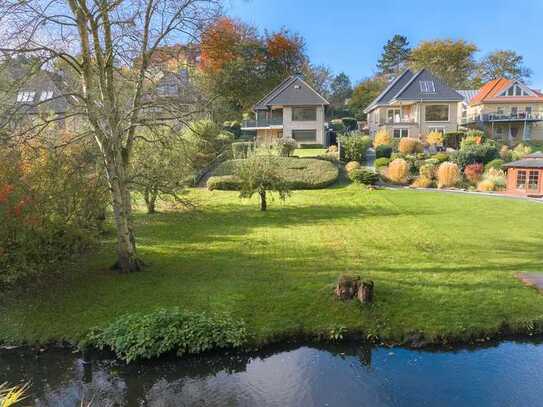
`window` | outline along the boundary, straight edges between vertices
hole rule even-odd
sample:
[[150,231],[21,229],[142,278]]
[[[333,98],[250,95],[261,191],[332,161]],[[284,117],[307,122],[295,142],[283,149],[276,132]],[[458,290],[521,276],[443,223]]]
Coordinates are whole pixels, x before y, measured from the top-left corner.
[[292,110],[292,120],[295,121],[317,121],[316,108],[312,107],[293,107]]
[[436,92],[435,87],[435,85],[433,81],[419,81],[420,88],[421,92],[426,93],[434,93]]
[[532,113],[532,107],[530,106],[526,106],[525,110],[526,116],[530,117]]
[[528,181],[528,190],[532,191],[536,191],[538,190],[539,178],[539,171],[531,171],[529,172]]
[[35,94],[37,92],[31,91],[22,91],[17,94],[17,102],[21,102],[23,103],[27,102],[31,102],[34,100]]
[[504,111],[503,107],[498,107],[496,111],[496,113],[498,116],[502,116],[504,115]]
[[396,138],[408,137],[408,129],[404,128],[405,129],[394,129],[393,132],[393,137]]
[[388,109],[387,112],[387,122],[392,123],[396,122],[397,123],[401,121],[401,109]]
[[513,117],[517,116],[518,112],[518,107],[514,106],[515,107],[511,107],[511,116],[513,116]]
[[522,170],[519,170],[517,173],[517,177],[516,188],[519,189],[525,189],[526,185],[526,171]]
[[497,126],[496,128],[495,126],[495,130],[496,136],[497,138],[502,139],[505,137],[505,128],[501,126]]
[[298,142],[299,143],[312,143],[316,142],[316,130],[293,130],[292,133],[292,138]]
[[514,84],[514,85],[510,87],[499,96],[529,96],[529,93],[525,91],[522,87],[517,84]]
[[425,120],[428,122],[444,122],[449,121],[449,105],[425,105]]
[[160,96],[178,96],[178,85],[169,83],[171,84],[164,83],[166,84],[160,84],[157,88],[157,94]]
[[40,97],[40,101],[45,101],[51,99],[53,96],[53,90],[44,90],[43,92],[42,90]]

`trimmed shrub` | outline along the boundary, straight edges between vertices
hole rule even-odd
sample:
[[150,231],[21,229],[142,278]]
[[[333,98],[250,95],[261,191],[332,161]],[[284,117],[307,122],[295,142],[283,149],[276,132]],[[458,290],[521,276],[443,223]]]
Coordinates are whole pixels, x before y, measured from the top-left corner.
[[443,145],[444,138],[443,133],[435,131],[433,131],[426,136],[426,142],[430,145],[434,146],[438,146]]
[[349,174],[349,179],[354,182],[366,185],[374,185],[378,182],[379,178],[378,174],[371,170],[363,168],[358,168],[352,170]]
[[386,177],[390,180],[395,183],[401,184],[405,184],[407,182],[409,174],[409,165],[405,159],[397,158],[390,163],[387,169],[386,173]]
[[345,118],[341,118],[341,122],[342,122],[347,131],[354,131],[358,130],[358,123],[356,119],[357,118],[349,117],[343,117]]
[[400,153],[404,155],[418,153],[423,151],[423,146],[420,140],[419,140],[415,138],[405,137],[400,139],[398,148]]
[[481,178],[483,173],[484,166],[480,163],[475,163],[477,164],[473,164],[467,165],[464,169],[464,175],[467,180],[472,184],[476,184]]
[[155,358],[170,352],[176,352],[178,356],[189,354],[197,354],[214,349],[225,348],[237,348],[246,343],[248,336],[244,322],[225,315],[210,315],[203,313],[192,313],[175,309],[160,309],[148,314],[135,313],[120,317],[104,329],[95,329],[88,337],[85,344],[101,349],[110,349],[121,359],[128,363],[140,359],[148,359]]
[[[338,179],[339,175],[338,167],[331,162],[323,159],[287,157],[273,157],[273,160],[278,160],[281,174],[290,190],[305,189],[317,189],[324,188],[332,184]],[[240,180],[235,176],[238,172],[244,160],[229,160],[220,164],[213,172],[207,183],[208,189],[223,190],[239,190],[240,184]]]
[[365,159],[367,151],[371,145],[371,140],[368,136],[358,135],[344,135],[340,137],[340,143],[342,152],[342,156],[341,158],[347,161],[362,161]]
[[321,144],[315,143],[313,144],[299,144],[298,148],[303,149],[322,149],[325,147]]
[[345,166],[345,170],[349,173],[354,170],[359,169],[361,168],[361,164],[357,161],[349,161]]
[[438,188],[443,188],[452,187],[456,186],[461,179],[460,169],[455,163],[447,162],[443,162],[439,167],[437,172]]
[[424,176],[420,176],[415,179],[411,185],[411,187],[416,188],[428,188],[432,187],[433,183],[434,182],[430,179]]
[[338,165],[339,163],[339,154],[336,152],[329,152],[324,154],[323,154],[313,157],[312,158],[320,160],[324,160],[335,164]]
[[461,149],[457,152],[454,160],[461,168],[465,168],[469,164],[481,163],[485,164],[497,158],[498,156],[498,152],[496,147],[493,143],[487,142],[489,143],[477,144],[469,144],[463,145]]
[[250,153],[251,154],[254,151],[255,147],[255,143],[253,142],[234,142],[236,143],[232,143],[232,150],[233,158],[236,159],[246,159]]
[[448,132],[443,135],[443,143],[445,147],[449,148],[458,149],[460,146],[461,140],[465,137],[465,133],[463,132]]
[[431,158],[437,160],[438,163],[442,163],[448,161],[450,157],[448,157],[450,156],[446,153],[440,152],[442,153],[438,153],[432,156]]
[[290,157],[297,147],[297,143],[294,139],[286,138],[281,138],[276,141],[276,148],[279,155],[279,156],[284,157]]
[[501,169],[502,165],[504,164],[504,160],[500,159],[494,159],[485,165],[485,171],[487,171],[492,168],[497,169]]
[[375,168],[379,168],[388,166],[390,162],[390,160],[389,158],[381,157],[382,158],[377,158],[374,163]]
[[390,158],[392,154],[393,150],[393,149],[392,145],[386,144],[379,144],[375,149],[375,154],[377,159],[380,158]]
[[390,134],[385,130],[379,130],[376,134],[374,138],[373,144],[374,148],[376,148],[381,145],[385,144],[386,145],[390,145],[392,142],[392,138]]

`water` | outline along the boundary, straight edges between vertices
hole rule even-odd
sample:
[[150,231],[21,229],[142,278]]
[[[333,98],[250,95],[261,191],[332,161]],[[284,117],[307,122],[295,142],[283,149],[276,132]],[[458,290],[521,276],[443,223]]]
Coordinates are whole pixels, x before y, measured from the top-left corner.
[[438,352],[362,346],[354,344],[273,349],[251,355],[208,356],[199,358],[181,359],[170,358],[127,366],[115,360],[94,356],[91,365],[84,364],[77,354],[61,350],[38,353],[27,350],[0,351],[0,382],[7,381],[11,384],[32,381],[32,394],[26,405],[47,406],[81,406],[81,400],[94,400],[94,406],[291,406],[543,406],[543,344],[536,342],[504,342],[483,348]]

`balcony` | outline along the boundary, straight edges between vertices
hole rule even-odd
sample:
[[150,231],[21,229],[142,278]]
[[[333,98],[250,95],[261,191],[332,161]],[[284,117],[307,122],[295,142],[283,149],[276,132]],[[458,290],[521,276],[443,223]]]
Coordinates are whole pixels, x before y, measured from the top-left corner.
[[393,118],[389,117],[380,120],[380,125],[410,125],[418,123],[415,117],[405,116],[401,117],[397,116]]
[[246,130],[262,128],[266,128],[277,127],[279,128],[283,126],[283,117],[273,117],[271,118],[266,118],[254,120],[244,120],[242,123],[242,129]]
[[462,124],[477,123],[507,122],[528,122],[543,121],[543,112],[521,112],[505,114],[496,112],[497,113],[489,113],[478,115],[473,115],[466,117],[462,118]]

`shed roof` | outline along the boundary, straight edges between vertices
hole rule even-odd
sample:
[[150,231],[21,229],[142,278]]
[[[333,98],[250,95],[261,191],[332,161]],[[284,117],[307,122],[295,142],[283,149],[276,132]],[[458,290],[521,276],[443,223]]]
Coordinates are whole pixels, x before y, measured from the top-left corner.
[[505,168],[539,168],[543,169],[543,153],[539,151],[525,156],[523,159],[504,164],[502,167]]

